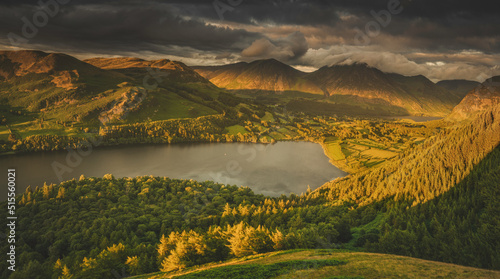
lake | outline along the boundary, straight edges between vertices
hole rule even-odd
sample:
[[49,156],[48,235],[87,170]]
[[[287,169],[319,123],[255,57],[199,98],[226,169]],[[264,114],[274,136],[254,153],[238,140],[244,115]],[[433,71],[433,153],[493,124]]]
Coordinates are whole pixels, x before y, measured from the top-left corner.
[[387,116],[383,117],[379,117],[383,119],[398,120],[412,120],[416,122],[426,122],[430,121],[443,119],[443,117],[439,117],[421,116]]
[[[35,186],[43,186],[44,182],[57,184],[62,180],[78,179],[82,174],[88,177],[101,177],[109,172],[116,177],[131,177],[147,175],[202,181],[209,180],[225,184],[250,187],[254,192],[272,196],[294,193],[299,194],[306,191],[308,184],[312,190],[333,179],[348,175],[332,165],[319,144],[308,142],[279,142],[274,144],[226,143],[154,145],[110,147],[96,149],[82,153],[64,151],[0,156],[1,180],[7,182],[7,169],[16,168],[17,192],[22,193],[28,185]],[[5,186],[1,188],[1,201],[6,200],[7,190]]]

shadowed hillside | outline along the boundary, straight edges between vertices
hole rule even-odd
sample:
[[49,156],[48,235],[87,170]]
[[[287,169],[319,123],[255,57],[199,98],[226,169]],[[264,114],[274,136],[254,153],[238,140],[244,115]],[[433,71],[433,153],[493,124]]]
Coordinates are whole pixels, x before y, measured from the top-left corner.
[[480,85],[481,83],[476,81],[462,80],[443,80],[438,82],[435,84],[449,91],[462,98],[466,96],[468,92]]

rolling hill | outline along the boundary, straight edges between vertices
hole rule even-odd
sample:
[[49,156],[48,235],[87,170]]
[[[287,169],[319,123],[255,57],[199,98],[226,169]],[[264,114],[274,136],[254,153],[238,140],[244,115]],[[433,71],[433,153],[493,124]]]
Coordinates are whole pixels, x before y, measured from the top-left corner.
[[[42,118],[63,122],[82,121],[95,117],[99,110],[105,109],[119,95],[132,90],[133,86],[129,83],[132,79],[120,73],[104,70],[93,66],[68,55],[57,53],[46,53],[38,51],[5,51],[0,53],[0,75],[4,78],[0,80],[0,96],[3,100],[3,112],[15,110],[22,115],[30,115],[31,119]],[[10,125],[19,122],[13,115],[7,115]],[[19,120],[26,120],[26,117]]]
[[68,55],[60,53],[46,53],[39,51],[32,51],[24,50],[22,51],[0,51],[0,75],[5,80],[9,80],[18,77],[24,76],[28,74],[52,74],[64,71],[71,71],[78,75],[103,75],[105,72],[96,67],[90,65]]
[[143,79],[145,75],[150,74],[154,78],[156,77],[164,80],[188,83],[191,82],[197,82],[206,84],[210,83],[208,81],[183,63],[166,59],[149,61],[137,58],[132,58],[124,57],[122,58],[95,58],[84,60],[87,63],[99,68],[107,70],[113,70],[139,79]]

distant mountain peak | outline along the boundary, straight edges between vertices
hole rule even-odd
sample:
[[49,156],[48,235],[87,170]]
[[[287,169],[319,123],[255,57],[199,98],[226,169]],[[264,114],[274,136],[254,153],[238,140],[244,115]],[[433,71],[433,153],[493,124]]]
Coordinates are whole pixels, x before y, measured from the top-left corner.
[[258,62],[257,63],[261,62],[274,63],[279,63],[284,64],[284,63],[274,58],[270,58],[266,59],[256,60],[250,63],[254,63]]

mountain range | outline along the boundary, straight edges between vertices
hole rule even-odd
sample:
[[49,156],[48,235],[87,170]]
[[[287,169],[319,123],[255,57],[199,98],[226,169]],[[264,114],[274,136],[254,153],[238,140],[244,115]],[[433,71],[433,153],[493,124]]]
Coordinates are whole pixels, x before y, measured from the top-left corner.
[[[3,110],[24,110],[28,113],[43,113],[46,117],[62,121],[85,121],[106,123],[112,121],[138,121],[201,116],[224,111],[225,104],[215,101],[223,90],[252,99],[261,96],[275,98],[277,103],[287,105],[292,110],[307,112],[343,114],[347,113],[373,115],[416,115],[445,117],[461,101],[470,88],[478,87],[476,82],[458,80],[435,83],[423,76],[406,76],[384,72],[364,64],[326,66],[310,73],[300,71],[275,59],[259,60],[249,63],[243,62],[220,66],[188,66],[182,63],[165,59],[150,61],[137,58],[95,58],[82,61],[67,54],[25,50],[23,51],[0,51],[0,96],[3,101]],[[485,94],[467,96],[464,101],[471,110],[471,104],[484,99]],[[454,112],[455,116],[467,110],[463,108]]]
[[450,112],[457,103],[462,99],[463,95],[439,86],[423,76],[408,77],[403,75],[386,73],[363,64],[325,66],[311,73],[302,72],[274,59],[260,60],[249,63],[244,62],[221,66],[213,66],[193,67],[198,73],[209,80],[218,87],[234,91],[245,92],[258,92],[282,94],[289,92],[298,92],[316,94],[323,94],[326,102],[352,105],[356,106],[375,105],[389,107],[394,107],[393,112],[397,114],[404,114],[438,116],[444,116]]
[[[132,58],[98,58],[82,61],[66,54],[24,50],[26,51],[0,51],[0,97],[2,101],[2,115],[10,123],[29,120],[40,117],[61,122],[84,122],[90,124],[107,123],[113,121],[133,121],[159,120],[173,118],[194,117],[217,113],[216,106],[223,107],[221,103],[209,105],[205,102],[217,97],[220,90],[184,64],[168,60],[148,61]],[[27,117],[18,118],[19,114]]]

